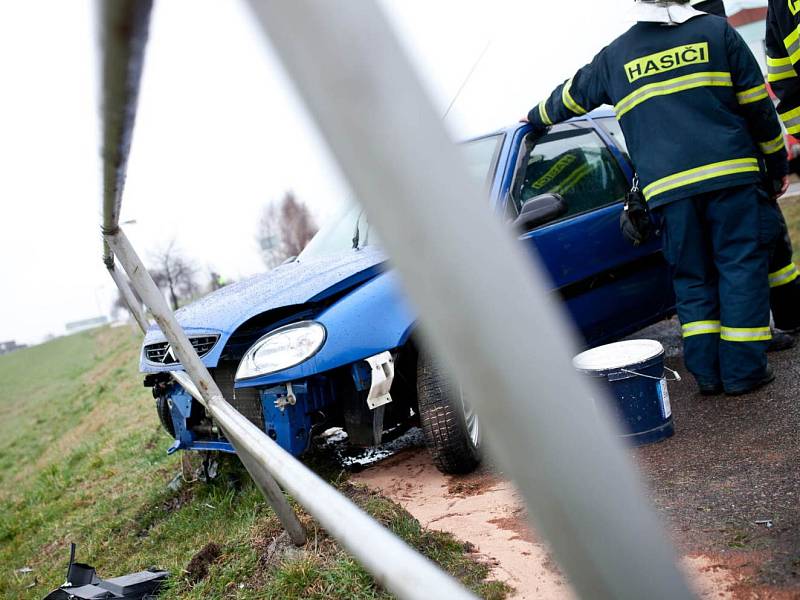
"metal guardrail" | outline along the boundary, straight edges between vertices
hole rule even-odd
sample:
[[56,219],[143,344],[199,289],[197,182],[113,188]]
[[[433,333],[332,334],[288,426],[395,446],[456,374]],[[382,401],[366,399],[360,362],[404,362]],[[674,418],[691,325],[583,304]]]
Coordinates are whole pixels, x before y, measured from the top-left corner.
[[[277,50],[348,179],[375,222],[421,318],[428,341],[461,380],[487,430],[492,455],[521,489],[536,526],[546,537],[580,596],[596,598],[687,598],[691,596],[630,463],[607,414],[596,415],[590,400],[599,393],[571,371],[572,344],[562,312],[549,301],[543,280],[489,211],[431,106],[387,22],[374,2],[330,2],[326,0],[250,1],[250,6]],[[467,598],[469,593],[371,519],[278,446],[225,401],[117,224],[136,97],[131,81],[139,82],[147,24],[131,0],[104,2],[102,25],[105,31],[105,217],[106,263],[114,276],[113,251],[172,346],[203,401],[291,534],[295,517],[276,484],[276,479],[385,587],[402,598]],[[495,310],[498,296],[504,299],[504,311]],[[113,74],[117,68],[127,69],[128,78]]]
[[[147,32],[147,19],[130,5],[137,4],[137,0],[112,0],[100,4],[106,65],[113,64],[129,73],[138,69],[139,75],[124,78],[110,77],[108,66],[104,70],[104,160],[115,160],[122,168],[105,169],[104,223],[103,228],[105,245],[104,262],[141,328],[147,329],[147,319],[131,291],[131,285],[149,309],[186,371],[172,375],[203,403],[209,413],[223,431],[262,493],[273,508],[295,544],[302,545],[306,540],[306,533],[277,483],[281,484],[346,549],[370,572],[378,583],[402,598],[416,599],[441,598],[467,599],[475,597],[430,561],[412,549],[284,450],[228,403],[192,347],[169,307],[119,225],[120,201],[131,131],[116,126],[124,121],[130,129],[134,122],[136,94],[130,87],[131,80],[139,81]],[[130,278],[130,285],[116,268],[117,260]],[[121,154],[108,148],[122,148]]]
[[106,236],[107,243],[130,278],[131,283],[150,310],[188,375],[195,384],[210,415],[222,429],[250,474],[275,511],[294,542],[299,545],[305,542],[305,532],[275,481],[280,482],[289,493],[381,583],[402,598],[472,598],[470,594],[428,560],[414,551],[279,446],[226,401],[175,319],[165,300],[123,233],[120,229],[116,234]]

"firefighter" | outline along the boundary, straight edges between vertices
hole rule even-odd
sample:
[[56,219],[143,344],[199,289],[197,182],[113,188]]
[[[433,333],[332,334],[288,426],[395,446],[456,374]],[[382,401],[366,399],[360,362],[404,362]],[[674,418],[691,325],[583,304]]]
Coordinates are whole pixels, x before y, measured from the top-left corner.
[[[800,281],[797,277],[792,257],[793,251],[788,229],[779,207],[776,203],[774,207],[783,225],[782,234],[770,250],[770,305],[775,325],[768,352],[792,349],[796,343],[796,335],[800,330]],[[704,12],[726,18],[726,10],[722,0],[691,0],[691,6]]]
[[[800,60],[800,2],[793,0],[770,0],[767,19],[766,38],[768,81],[778,99],[778,113],[788,133],[794,135],[800,134],[800,79],[797,71]],[[792,247],[787,228],[784,221],[781,241],[774,250],[771,261],[769,278],[771,291],[771,300],[775,327],[786,332],[796,334],[800,331],[800,275],[792,259]]]
[[[754,390],[775,379],[765,357],[770,338],[768,261],[770,247],[781,231],[776,214],[768,205],[787,188],[787,158],[781,129],[757,63],[744,41],[726,20],[691,8],[686,0],[668,1],[636,0],[637,23],[528,113],[527,118],[535,133],[606,103],[614,105],[649,206],[660,213],[664,221],[664,253],[672,268],[678,314],[681,321],[686,365],[697,381],[701,393],[740,395]],[[762,163],[772,188],[768,195],[763,187]]]

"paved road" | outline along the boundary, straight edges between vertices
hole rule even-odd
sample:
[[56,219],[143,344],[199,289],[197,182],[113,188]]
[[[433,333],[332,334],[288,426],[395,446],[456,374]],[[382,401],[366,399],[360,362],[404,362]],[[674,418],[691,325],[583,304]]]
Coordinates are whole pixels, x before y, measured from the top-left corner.
[[[683,379],[669,384],[676,430],[674,437],[657,444],[629,450],[649,485],[651,501],[661,517],[702,599],[751,598],[800,599],[800,443],[800,348],[769,355],[777,377],[772,385],[744,397],[702,397],[682,363],[680,328],[675,318],[647,328],[630,337],[659,340],[666,348],[667,364],[681,373]],[[567,583],[553,566],[547,551],[527,525],[523,505],[506,480],[488,465],[470,476],[441,476],[422,449],[410,449],[353,477],[397,501],[427,526],[452,532],[490,558],[494,576],[517,588],[513,600],[573,600]]]

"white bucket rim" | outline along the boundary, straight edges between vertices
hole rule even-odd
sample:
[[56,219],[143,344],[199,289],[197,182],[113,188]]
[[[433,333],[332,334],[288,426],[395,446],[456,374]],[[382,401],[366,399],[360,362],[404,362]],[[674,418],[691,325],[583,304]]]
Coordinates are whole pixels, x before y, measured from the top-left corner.
[[664,353],[664,347],[659,341],[647,339],[637,339],[618,342],[597,347],[581,353],[573,358],[573,366],[581,371],[602,372],[633,366],[653,359]]

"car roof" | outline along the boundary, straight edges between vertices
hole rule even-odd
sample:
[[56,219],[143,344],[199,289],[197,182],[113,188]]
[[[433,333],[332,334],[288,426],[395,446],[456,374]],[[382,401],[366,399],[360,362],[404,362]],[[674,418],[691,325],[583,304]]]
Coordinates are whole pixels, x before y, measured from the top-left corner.
[[[613,108],[609,106],[604,106],[590,112],[586,115],[585,115],[571,119],[566,122],[582,120],[588,118],[601,118],[616,117]],[[473,141],[489,136],[501,134],[513,134],[521,125],[519,122],[499,129],[466,139],[462,140],[462,143]]]

